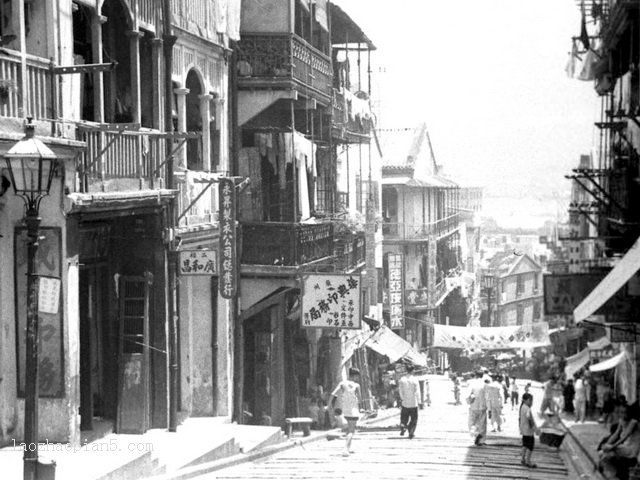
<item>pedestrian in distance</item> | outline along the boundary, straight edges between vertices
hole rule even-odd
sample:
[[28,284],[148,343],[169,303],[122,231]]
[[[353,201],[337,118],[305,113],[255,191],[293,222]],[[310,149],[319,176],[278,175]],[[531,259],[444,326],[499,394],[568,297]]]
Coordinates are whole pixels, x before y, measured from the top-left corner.
[[332,398],[331,405],[336,413],[336,403],[347,423],[345,441],[345,448],[343,452],[343,456],[348,456],[353,452],[351,448],[353,438],[355,434],[360,412],[360,386],[358,382],[360,375],[358,368],[349,368],[349,380],[344,380],[339,383],[332,393]]
[[398,385],[401,402],[401,409],[400,420],[401,424],[400,435],[404,435],[407,430],[409,438],[413,440],[418,419],[418,406],[420,402],[420,386],[417,380],[413,374],[414,369],[413,365],[408,364],[406,367],[406,373],[399,381]]
[[565,385],[563,390],[564,402],[564,411],[567,413],[572,414],[575,412],[574,403],[575,392],[574,381],[570,377]]
[[533,396],[526,392],[522,397],[522,401],[519,412],[519,427],[522,438],[522,445],[521,464],[530,468],[535,468],[538,466],[530,460],[534,449],[535,441],[534,434],[539,434],[540,432],[533,417],[532,410]]
[[554,399],[554,395],[557,388],[558,378],[553,374],[548,381],[544,384],[543,397],[542,402],[540,406],[540,414],[541,418],[544,414],[543,412],[548,408],[554,413],[558,413],[557,404]]
[[461,405],[460,396],[460,380],[455,374],[452,379],[454,386],[453,390],[454,396],[454,403],[456,406]]
[[490,380],[488,375],[484,375],[482,371],[477,371],[474,379],[470,381],[470,389],[467,398],[467,404],[469,405],[468,424],[470,433],[474,439],[474,444],[480,446],[485,444],[484,439],[486,438],[487,422],[487,395],[486,386]]
[[512,410],[519,404],[519,392],[515,377],[512,377],[510,384],[510,394]]
[[574,404],[575,408],[576,422],[584,422],[586,415],[586,404],[587,400],[586,393],[586,387],[584,379],[581,374],[577,374],[575,379],[574,386]]
[[492,428],[492,432],[501,431],[502,419],[502,393],[501,391],[502,387],[500,381],[500,376],[494,374],[490,383],[486,385],[488,403],[487,406],[488,414],[491,421]]

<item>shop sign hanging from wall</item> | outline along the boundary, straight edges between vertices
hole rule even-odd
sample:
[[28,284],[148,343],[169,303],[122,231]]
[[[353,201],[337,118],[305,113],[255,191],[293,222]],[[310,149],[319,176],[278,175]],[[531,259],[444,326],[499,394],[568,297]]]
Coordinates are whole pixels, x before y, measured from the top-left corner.
[[225,178],[220,180],[219,191],[219,197],[220,235],[219,240],[220,264],[219,268],[220,276],[219,285],[221,297],[228,299],[233,298],[237,290],[237,278],[238,270],[236,248],[236,204],[235,185],[232,179]]
[[301,327],[311,328],[361,329],[360,305],[361,295],[361,279],[359,274],[318,274],[305,275],[302,280],[303,286]]
[[217,261],[216,252],[213,250],[185,250],[179,252],[179,270],[181,275],[213,275],[217,273],[216,267]]
[[395,329],[404,328],[404,322],[403,267],[403,258],[402,254],[396,253],[389,253],[387,257],[388,269],[388,284],[389,310],[390,328]]

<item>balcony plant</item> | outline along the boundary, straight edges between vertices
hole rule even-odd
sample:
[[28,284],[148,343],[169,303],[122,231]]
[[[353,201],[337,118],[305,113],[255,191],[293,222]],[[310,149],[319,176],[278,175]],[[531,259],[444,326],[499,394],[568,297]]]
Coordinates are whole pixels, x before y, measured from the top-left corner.
[[17,89],[17,85],[15,81],[10,79],[0,79],[0,102],[6,102],[12,92],[15,92]]

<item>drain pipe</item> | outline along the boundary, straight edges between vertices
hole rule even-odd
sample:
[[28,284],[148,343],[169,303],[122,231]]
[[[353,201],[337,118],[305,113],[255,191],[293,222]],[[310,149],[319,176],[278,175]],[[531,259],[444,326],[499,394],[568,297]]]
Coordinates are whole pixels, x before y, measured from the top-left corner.
[[[172,233],[169,237],[168,248],[168,276],[169,292],[167,304],[169,323],[169,349],[169,425],[168,430],[176,433],[178,421],[177,417],[178,397],[178,360],[177,356],[178,338],[178,314],[176,306],[176,292],[177,288],[176,273],[176,267],[177,257],[175,240],[176,216],[175,201],[170,204],[168,212],[168,226]],[[170,0],[163,0],[162,6],[163,32],[163,51],[165,66],[164,131],[168,133],[173,130],[172,106],[173,88],[172,78],[173,56],[173,47],[177,38],[172,34],[171,15],[171,5]],[[166,169],[166,189],[175,189],[174,174],[174,164],[172,156],[172,141],[166,137],[166,150],[167,154]]]

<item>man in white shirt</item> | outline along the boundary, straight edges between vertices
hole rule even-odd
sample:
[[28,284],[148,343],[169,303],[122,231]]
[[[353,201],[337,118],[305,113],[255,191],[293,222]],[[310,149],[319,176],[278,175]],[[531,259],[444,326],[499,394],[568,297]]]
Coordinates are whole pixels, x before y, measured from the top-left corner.
[[492,380],[487,386],[486,384],[488,404],[487,406],[492,426],[492,431],[495,432],[497,426],[497,431],[501,432],[502,416],[502,398],[501,394],[502,386],[499,382],[499,376],[493,374]]
[[398,384],[400,398],[402,403],[400,419],[401,423],[401,428],[400,435],[404,435],[406,429],[409,434],[409,439],[413,439],[418,419],[418,406],[420,402],[420,387],[418,381],[413,375],[414,366],[409,363],[406,367],[406,374],[400,380]]
[[487,375],[483,379],[483,371],[478,371],[475,378],[469,382],[470,386],[469,394],[466,401],[469,405],[469,412],[468,423],[470,432],[474,440],[475,445],[484,445],[484,438],[486,437],[487,423],[487,396],[486,385],[490,380]]
[[348,456],[352,452],[351,447],[352,441],[356,431],[357,422],[359,418],[360,411],[359,407],[360,403],[360,384],[359,386],[360,371],[356,368],[349,368],[349,379],[341,381],[336,387],[332,393],[332,400],[331,404],[334,411],[339,407],[343,416],[347,422],[347,426],[345,440],[345,448],[343,452],[343,456]]

